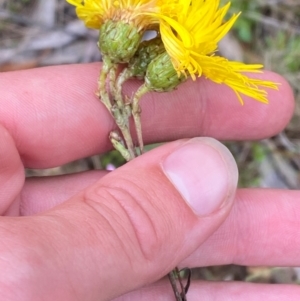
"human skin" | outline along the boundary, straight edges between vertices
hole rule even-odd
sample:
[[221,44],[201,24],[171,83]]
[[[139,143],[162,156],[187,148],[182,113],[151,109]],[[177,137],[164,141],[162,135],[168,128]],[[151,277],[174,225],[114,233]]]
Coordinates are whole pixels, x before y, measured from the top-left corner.
[[[291,118],[294,106],[293,94],[285,80],[278,75],[268,72],[254,76],[281,83],[279,91],[269,90],[269,104],[265,105],[245,97],[245,105],[241,106],[233,92],[225,86],[215,84],[203,78],[185,83],[174,92],[162,94],[152,93],[142,99],[142,120],[145,143],[172,141],[138,158],[113,172],[95,171],[57,177],[25,179],[24,168],[50,168],[92,155],[109,151],[111,146],[107,136],[114,127],[114,122],[104,107],[95,97],[96,81],[100,68],[98,64],[49,67],[25,71],[0,74],[0,209],[2,217],[0,221],[0,290],[4,300],[65,300],[158,300],[174,300],[168,281],[158,280],[175,266],[190,267],[227,264],[285,266],[300,266],[300,238],[298,231],[300,224],[300,191],[252,189],[236,189],[236,167],[224,147],[213,139],[188,139],[194,137],[213,137],[220,140],[251,140],[269,137],[281,131]],[[188,294],[189,300],[268,300],[299,300],[300,288],[289,285],[265,285],[238,283],[207,283],[194,281]],[[208,212],[192,210],[182,193],[176,190],[171,178],[167,176],[165,169],[172,168],[176,162],[167,167],[166,158],[187,146],[201,150],[201,157],[185,158],[188,167],[190,159],[199,163],[197,176],[200,180],[197,186],[199,199],[212,198],[212,202],[227,199],[218,209]],[[133,81],[125,85],[125,93],[129,95],[138,87],[139,82]],[[208,184],[221,193],[217,196],[206,190]],[[210,164],[209,172],[201,169],[202,163]],[[184,170],[186,166],[178,164],[178,168]]]

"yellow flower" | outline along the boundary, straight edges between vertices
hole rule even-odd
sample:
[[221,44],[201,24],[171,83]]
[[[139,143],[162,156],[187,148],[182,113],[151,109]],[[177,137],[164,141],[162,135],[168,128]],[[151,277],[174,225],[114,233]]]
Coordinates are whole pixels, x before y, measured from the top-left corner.
[[105,61],[115,63],[128,63],[135,53],[141,41],[144,31],[148,29],[158,29],[160,15],[173,15],[176,10],[176,4],[179,0],[89,0],[66,0],[71,4],[76,6],[76,11],[79,18],[84,21],[87,27],[96,29],[100,29],[99,43],[98,45]]
[[219,84],[225,84],[233,89],[241,103],[244,103],[240,94],[244,94],[264,103],[268,103],[267,94],[261,87],[277,89],[277,85],[269,81],[264,81],[250,78],[243,74],[245,72],[258,72],[264,66],[257,64],[249,65],[242,63],[229,61],[222,57],[215,55],[218,48],[218,42],[224,37],[234,24],[240,14],[233,15],[228,21],[224,22],[223,20],[229,9],[230,3],[219,9],[220,0],[178,0],[180,10],[178,10],[176,15],[171,18],[166,16],[161,16],[160,29],[161,36],[167,52],[171,59],[174,67],[177,72],[186,76],[190,76],[195,80],[197,76],[203,76]]
[[79,18],[84,21],[87,27],[95,29],[100,29],[103,24],[108,20],[117,21],[123,21],[126,23],[133,25],[140,30],[151,27],[151,25],[160,23],[157,17],[163,10],[165,14],[170,14],[170,11],[174,9],[173,3],[178,1],[162,0],[90,0],[65,0],[76,7],[76,11]]

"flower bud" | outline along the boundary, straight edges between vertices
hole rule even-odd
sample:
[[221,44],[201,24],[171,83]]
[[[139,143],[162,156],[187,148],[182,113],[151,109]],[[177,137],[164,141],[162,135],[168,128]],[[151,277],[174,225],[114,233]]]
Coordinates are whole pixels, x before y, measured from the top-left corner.
[[148,66],[145,78],[145,85],[149,91],[164,92],[170,91],[174,89],[181,83],[187,79],[183,74],[178,74],[173,65],[170,57],[166,51],[152,60]]
[[100,31],[99,42],[99,47],[102,54],[103,55],[108,57],[112,63],[128,63],[135,53],[141,41],[142,35],[135,26],[129,24],[122,21],[115,21],[109,20],[103,24]]
[[144,79],[149,63],[160,54],[166,51],[162,41],[160,37],[156,37],[156,38],[150,40],[146,40],[142,42],[141,42],[134,56],[130,60],[128,65],[128,69],[131,75],[140,79]]

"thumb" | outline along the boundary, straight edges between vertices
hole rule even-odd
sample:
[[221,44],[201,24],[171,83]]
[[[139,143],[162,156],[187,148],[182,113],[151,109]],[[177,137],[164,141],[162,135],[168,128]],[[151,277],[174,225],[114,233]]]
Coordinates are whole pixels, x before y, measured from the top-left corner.
[[[221,143],[209,138],[198,138],[185,141],[178,141],[160,147],[132,161],[104,177],[95,184],[65,203],[41,216],[34,217],[23,222],[18,231],[10,231],[28,238],[35,251],[41,258],[35,267],[32,257],[26,268],[33,270],[30,274],[33,285],[35,300],[107,300],[157,280],[165,275],[203,243],[219,226],[227,216],[232,205],[237,182],[237,168],[229,151]],[[23,231],[35,232],[36,237],[40,235],[43,239],[33,239]],[[25,282],[22,278],[22,287],[29,289],[28,274]],[[43,292],[39,291],[42,286]]]

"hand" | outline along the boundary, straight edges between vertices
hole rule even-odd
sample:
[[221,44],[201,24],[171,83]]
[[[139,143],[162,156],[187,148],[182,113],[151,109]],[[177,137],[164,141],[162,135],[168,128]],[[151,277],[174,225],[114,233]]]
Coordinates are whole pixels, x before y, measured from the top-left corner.
[[[204,79],[183,84],[177,91],[165,94],[151,94],[142,101],[142,125],[146,143],[182,139],[162,146],[138,158],[113,172],[95,171],[49,178],[24,178],[24,167],[49,168],[111,149],[108,134],[114,126],[113,120],[94,94],[100,64],[91,64],[42,68],[28,71],[4,73],[0,76],[1,97],[0,116],[0,209],[3,216],[0,220],[0,288],[2,299],[11,301],[70,300],[109,300],[115,298],[119,300],[174,300],[169,283],[163,280],[155,283],[177,265],[190,267],[233,263],[245,265],[300,265],[300,238],[298,234],[300,223],[300,193],[296,191],[250,189],[236,190],[237,174],[236,165],[226,148],[211,138],[187,139],[198,136],[210,136],[218,139],[235,140],[258,139],[275,135],[288,123],[293,110],[293,95],[287,83],[278,75],[267,72],[258,76],[281,83],[279,91],[269,91],[270,105],[265,105],[246,98],[244,107],[240,105],[233,92],[224,86],[218,86]],[[264,300],[298,300],[300,288],[292,286],[274,286],[239,283],[199,283],[194,281],[190,289],[187,300],[255,300],[263,294]],[[139,83],[132,81],[126,85],[126,93],[130,95]]]

